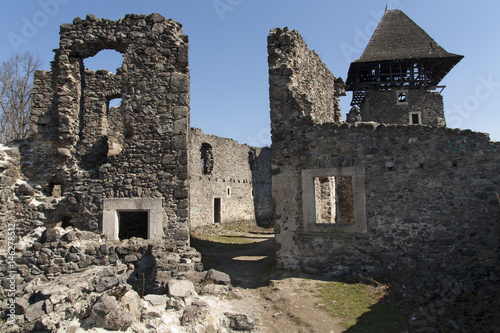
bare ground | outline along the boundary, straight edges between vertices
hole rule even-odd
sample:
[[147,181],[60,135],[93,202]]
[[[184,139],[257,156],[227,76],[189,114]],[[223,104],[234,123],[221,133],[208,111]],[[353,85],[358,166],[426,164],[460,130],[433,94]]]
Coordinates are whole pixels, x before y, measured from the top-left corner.
[[205,255],[213,256],[217,259],[216,269],[224,272],[230,275],[234,287],[235,298],[231,301],[234,307],[254,318],[257,332],[287,332],[291,333],[300,332],[337,333],[345,331],[337,319],[332,317],[322,309],[321,300],[314,295],[318,284],[326,283],[318,278],[302,275],[278,274],[274,273],[274,236],[270,234],[239,233],[239,235],[254,243],[240,245],[236,250],[219,252],[209,250],[201,251]]

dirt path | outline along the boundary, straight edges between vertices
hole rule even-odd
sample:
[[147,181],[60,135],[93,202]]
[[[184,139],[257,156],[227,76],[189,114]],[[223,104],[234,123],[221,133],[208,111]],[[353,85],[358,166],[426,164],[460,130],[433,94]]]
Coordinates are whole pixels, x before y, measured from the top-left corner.
[[317,304],[322,301],[315,296],[318,284],[325,282],[306,276],[279,275],[274,274],[271,281],[275,261],[274,252],[274,236],[270,234],[255,234],[246,233],[238,235],[252,243],[244,245],[230,251],[204,251],[204,255],[213,255],[217,260],[217,269],[230,275],[234,289],[236,299],[232,301],[235,308],[243,309],[256,319],[257,332],[279,333],[283,332],[290,333],[300,332],[337,333],[346,331],[338,323],[337,319],[333,318]]

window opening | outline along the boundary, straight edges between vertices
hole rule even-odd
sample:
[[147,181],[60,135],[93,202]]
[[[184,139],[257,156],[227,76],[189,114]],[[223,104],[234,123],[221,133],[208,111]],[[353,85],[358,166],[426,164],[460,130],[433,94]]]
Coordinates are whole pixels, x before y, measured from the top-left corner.
[[407,92],[399,92],[398,95],[398,104],[407,103]]
[[106,70],[112,73],[116,73],[116,70],[122,66],[123,60],[123,55],[119,52],[115,50],[109,49],[103,49],[92,57],[86,58],[84,60],[85,69],[86,68],[92,71],[102,70]]
[[316,223],[354,223],[354,197],[352,176],[331,176],[327,177],[314,177],[314,187],[316,218]]
[[108,111],[110,108],[116,107],[120,107],[122,102],[122,98],[120,97],[116,98],[113,98],[108,100],[108,104],[107,107]]
[[220,223],[221,221],[221,198],[214,198],[214,223]]
[[410,120],[409,118],[410,124],[411,125],[421,125],[421,113],[419,112],[413,112],[409,114]]
[[148,238],[148,224],[149,216],[148,211],[118,211],[118,235],[119,239],[129,239],[135,237],[146,239]]
[[229,197],[231,196],[231,188],[229,187],[227,187],[226,193],[228,198]]
[[204,174],[210,175],[212,173],[213,169],[214,160],[213,157],[213,150],[211,145],[207,143],[203,143],[201,146],[200,150],[201,154],[201,159],[200,163],[202,172]]

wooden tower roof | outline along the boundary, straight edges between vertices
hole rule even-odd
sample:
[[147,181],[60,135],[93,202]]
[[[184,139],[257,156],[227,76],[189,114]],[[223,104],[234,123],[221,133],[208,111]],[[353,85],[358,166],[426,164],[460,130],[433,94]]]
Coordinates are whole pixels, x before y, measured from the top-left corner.
[[461,60],[463,56],[447,52],[438,44],[421,28],[400,10],[387,10],[378,25],[361,57],[357,60],[351,63],[346,82],[346,90],[358,92],[352,104],[358,104],[363,100],[365,89],[387,89],[404,86],[411,87],[436,86],[453,67]]

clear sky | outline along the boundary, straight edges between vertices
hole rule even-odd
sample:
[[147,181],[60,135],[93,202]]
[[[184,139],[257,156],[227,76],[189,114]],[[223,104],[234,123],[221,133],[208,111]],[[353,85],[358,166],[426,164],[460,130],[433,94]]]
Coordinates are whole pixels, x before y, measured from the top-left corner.
[[[2,2],[0,16],[0,60],[8,58],[16,49],[22,52],[28,50],[40,55],[43,61],[42,69],[49,70],[53,55],[52,49],[58,48],[60,23],[71,23],[76,16],[83,18],[90,13],[102,18],[117,19],[128,13],[148,14],[156,12],[182,23],[190,42],[191,104],[191,126],[201,128],[205,133],[236,139],[241,143],[262,146],[270,143],[267,52],[267,39],[270,29],[287,27],[298,30],[310,48],[317,52],[334,75],[345,79],[350,62],[359,58],[387,6],[391,9],[401,9],[447,51],[465,56],[440,84],[447,86],[443,93],[448,126],[489,133],[492,140],[500,141],[500,65],[498,61],[500,54],[500,1],[414,0],[206,0],[123,0],[119,1],[93,0],[18,0]],[[120,58],[103,52],[84,62],[87,67],[94,70],[100,68],[113,71],[120,66]],[[341,99],[342,112],[348,112],[351,95]]]

